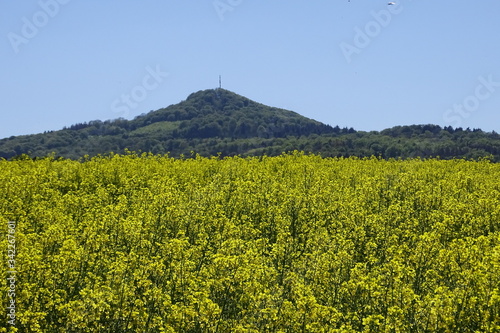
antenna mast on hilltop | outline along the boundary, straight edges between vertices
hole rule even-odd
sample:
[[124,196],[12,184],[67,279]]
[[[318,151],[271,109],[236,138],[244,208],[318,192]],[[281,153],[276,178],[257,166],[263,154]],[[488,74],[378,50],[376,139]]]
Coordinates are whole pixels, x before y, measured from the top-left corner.
[[219,93],[221,89],[221,75],[219,75],[219,86],[216,90],[215,88],[215,93],[218,99],[219,98],[220,100],[220,96]]

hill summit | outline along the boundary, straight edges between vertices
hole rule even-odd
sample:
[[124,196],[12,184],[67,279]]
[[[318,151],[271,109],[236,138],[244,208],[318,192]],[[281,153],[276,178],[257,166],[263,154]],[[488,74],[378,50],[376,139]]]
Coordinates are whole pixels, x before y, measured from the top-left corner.
[[136,118],[132,123],[136,128],[141,128],[141,132],[156,132],[161,131],[165,134],[170,133],[172,138],[227,138],[236,139],[257,137],[264,138],[273,138],[328,133],[333,131],[332,127],[302,116],[294,112],[264,105],[224,89],[213,89],[196,92],[188,96],[187,100],[175,105],[152,112],[142,117]]
[[169,153],[174,156],[181,154],[189,154],[192,150],[206,155],[222,153],[227,155],[243,153],[249,149],[260,147],[260,143],[251,139],[272,140],[278,138],[306,136],[313,134],[324,134],[333,132],[332,127],[302,116],[295,112],[267,106],[256,102],[225,89],[209,89],[190,94],[187,99],[177,104],[141,115],[132,120],[119,119],[103,121],[97,120],[72,125],[61,130],[32,135],[12,137],[0,141],[0,157],[9,158],[23,154],[33,157],[45,156],[52,153],[66,158],[78,158],[84,155],[106,154],[112,151],[121,153],[125,149],[158,153]]

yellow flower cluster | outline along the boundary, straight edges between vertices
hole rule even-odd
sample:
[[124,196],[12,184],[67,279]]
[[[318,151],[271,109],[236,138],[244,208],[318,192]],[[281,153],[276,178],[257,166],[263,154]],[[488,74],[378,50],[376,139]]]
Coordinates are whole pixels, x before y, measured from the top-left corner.
[[[0,221],[4,235],[8,234],[9,221],[16,222],[16,324],[8,326],[6,311],[0,331],[45,332],[500,332],[500,165],[488,161],[426,160],[334,159],[294,152],[276,157],[179,159],[148,154],[111,155],[78,161],[52,159],[0,161]],[[10,283],[3,277],[0,286],[5,301]],[[0,242],[6,258],[9,239],[4,236]]]

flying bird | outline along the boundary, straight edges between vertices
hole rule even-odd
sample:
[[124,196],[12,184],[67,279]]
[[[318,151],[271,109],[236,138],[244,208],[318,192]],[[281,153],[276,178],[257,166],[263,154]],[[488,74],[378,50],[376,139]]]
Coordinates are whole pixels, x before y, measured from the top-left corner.
[[393,2],[389,2],[388,5],[394,5],[397,3]]

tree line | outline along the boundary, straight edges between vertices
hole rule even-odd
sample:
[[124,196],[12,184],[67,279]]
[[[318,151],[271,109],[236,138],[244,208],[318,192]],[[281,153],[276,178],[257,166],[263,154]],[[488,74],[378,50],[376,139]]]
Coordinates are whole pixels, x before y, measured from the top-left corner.
[[225,156],[263,154],[275,156],[287,151],[299,150],[334,157],[363,156],[376,156],[386,158],[438,157],[445,159],[458,158],[475,159],[487,157],[500,162],[500,136],[495,132],[484,132],[478,129],[443,127],[435,125],[420,125],[398,126],[380,131],[364,132],[345,127],[330,126],[302,116],[294,112],[265,106],[223,89],[195,92],[181,103],[139,116],[131,120],[119,119],[104,121],[97,120],[73,125],[61,130],[32,135],[5,138],[0,140],[0,158],[10,159],[23,154],[33,157],[43,157],[52,154],[67,158],[78,159],[85,155],[94,156],[111,152],[122,153],[125,149],[174,156],[189,156],[193,152],[202,156],[221,155]]

